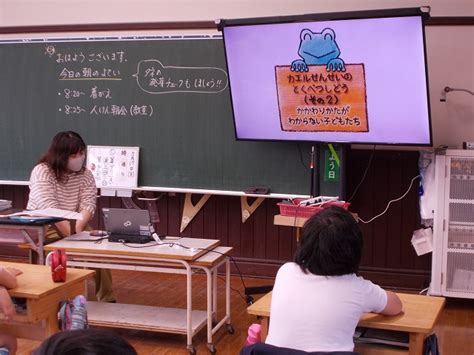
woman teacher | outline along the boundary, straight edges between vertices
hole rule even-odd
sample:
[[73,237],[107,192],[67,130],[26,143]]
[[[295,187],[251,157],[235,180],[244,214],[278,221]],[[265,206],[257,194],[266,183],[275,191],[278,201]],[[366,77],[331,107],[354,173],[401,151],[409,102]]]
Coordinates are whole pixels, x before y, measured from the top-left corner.
[[[27,209],[32,210],[50,208],[55,208],[77,212],[82,215],[82,219],[76,221],[75,231],[72,231],[69,221],[60,221],[51,226],[46,235],[46,243],[83,231],[90,228],[88,224],[95,212],[97,190],[94,178],[90,170],[85,167],[85,159],[86,145],[78,133],[71,131],[58,132],[54,137],[48,150],[40,159],[32,171],[30,179],[30,191]],[[96,271],[96,295],[99,302],[115,302],[112,290],[112,279],[110,270],[100,269]]]

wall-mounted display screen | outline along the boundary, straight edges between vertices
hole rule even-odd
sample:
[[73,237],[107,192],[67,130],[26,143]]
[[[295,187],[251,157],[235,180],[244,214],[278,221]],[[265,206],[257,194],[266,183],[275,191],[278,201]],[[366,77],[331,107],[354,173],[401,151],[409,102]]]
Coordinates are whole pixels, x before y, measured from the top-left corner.
[[396,10],[333,14],[296,16],[289,18],[272,18],[229,20],[222,20],[220,26],[223,33],[236,135],[237,139],[248,140],[279,140],[352,143],[363,144],[432,145],[431,135],[424,30],[424,14],[418,8],[398,15]]

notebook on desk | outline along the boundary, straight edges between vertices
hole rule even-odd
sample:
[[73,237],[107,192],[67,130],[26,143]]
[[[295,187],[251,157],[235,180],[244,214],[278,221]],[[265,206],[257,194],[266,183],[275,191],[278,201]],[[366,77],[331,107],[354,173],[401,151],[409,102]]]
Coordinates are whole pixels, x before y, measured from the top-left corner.
[[132,243],[137,243],[142,244],[154,240],[151,236],[152,230],[149,213],[148,210],[134,209],[108,208],[102,208],[105,228],[109,236],[108,238],[109,242]]

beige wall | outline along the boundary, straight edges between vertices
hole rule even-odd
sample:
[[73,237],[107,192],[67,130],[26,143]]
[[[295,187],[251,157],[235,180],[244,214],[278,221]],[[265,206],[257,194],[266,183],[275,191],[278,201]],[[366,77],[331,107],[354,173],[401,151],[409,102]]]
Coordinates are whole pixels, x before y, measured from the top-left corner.
[[[420,6],[419,1],[397,0],[261,0],[138,0],[134,1],[114,0],[51,0],[47,1],[33,0],[0,0],[0,26],[18,26],[64,24],[143,22],[208,21],[222,18],[254,17],[324,12],[409,7]],[[474,141],[474,96],[461,92],[450,93],[446,103],[439,102],[442,90],[446,86],[474,90],[474,26],[429,26],[426,31],[432,121],[433,128],[434,146],[445,145],[455,147],[461,145],[462,141]],[[426,0],[421,4],[431,6],[431,16],[474,16],[474,0]]]
[[423,1],[395,0],[127,0],[0,0],[0,25],[5,26],[26,25],[112,22],[145,22],[214,20],[220,18],[252,17],[278,15],[339,11],[345,11],[387,8],[414,7],[424,5],[432,6],[432,16],[474,16],[474,2],[470,0],[427,0]]

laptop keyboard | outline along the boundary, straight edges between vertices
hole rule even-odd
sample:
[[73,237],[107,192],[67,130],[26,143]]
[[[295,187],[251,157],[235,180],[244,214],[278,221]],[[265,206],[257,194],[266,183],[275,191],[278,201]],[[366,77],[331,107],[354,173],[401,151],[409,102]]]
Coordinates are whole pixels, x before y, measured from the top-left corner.
[[150,236],[141,235],[129,234],[125,234],[111,233],[108,238],[109,243],[110,242],[129,243],[134,243],[143,244],[153,240],[154,239]]

